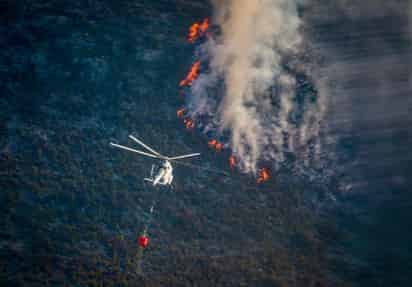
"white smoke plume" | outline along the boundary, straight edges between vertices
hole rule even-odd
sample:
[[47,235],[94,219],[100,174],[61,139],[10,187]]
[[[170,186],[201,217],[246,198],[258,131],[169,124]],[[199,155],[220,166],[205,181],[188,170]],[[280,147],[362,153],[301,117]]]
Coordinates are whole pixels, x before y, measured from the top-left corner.
[[[315,129],[312,126],[313,116],[317,116],[315,109],[309,110],[307,115],[303,116],[304,122],[300,128],[293,127],[288,119],[296,107],[295,93],[296,83],[295,76],[286,70],[283,63],[286,56],[296,55],[301,48],[302,36],[300,31],[301,23],[297,10],[297,2],[290,0],[217,0],[213,2],[215,14],[213,22],[219,26],[221,32],[215,39],[211,39],[200,48],[199,55],[207,57],[209,64],[209,70],[202,73],[192,86],[190,101],[188,106],[191,117],[199,120],[207,115],[209,119],[204,125],[204,132],[213,131],[220,135],[229,132],[229,145],[239,160],[240,167],[243,171],[255,173],[260,160],[273,160],[276,164],[284,161],[284,151],[297,149],[296,141],[301,145],[306,144]],[[279,103],[274,106],[273,101]]]

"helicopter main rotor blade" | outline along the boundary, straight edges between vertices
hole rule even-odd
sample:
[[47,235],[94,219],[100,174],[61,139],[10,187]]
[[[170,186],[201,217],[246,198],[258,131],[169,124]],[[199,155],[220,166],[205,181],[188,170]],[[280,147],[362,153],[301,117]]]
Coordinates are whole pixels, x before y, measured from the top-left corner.
[[139,144],[152,153],[158,156],[159,157],[164,158],[166,157],[162,155],[158,152],[148,146],[138,139],[133,136],[134,135],[129,135],[129,139],[130,138],[135,141],[135,142]]
[[133,149],[128,147],[113,143],[110,143],[110,145],[126,150],[137,153],[141,155],[142,155],[158,159],[163,159],[163,157],[159,157],[159,156],[147,153],[139,150]]
[[171,157],[167,157],[168,160],[174,160],[186,158],[198,156],[201,154],[199,153],[191,153],[193,154],[188,154],[184,155]]
[[173,163],[190,167],[195,168],[202,170],[209,171],[207,172],[212,172],[224,175],[225,176],[230,177],[230,174],[224,171],[216,169],[209,168],[196,165],[185,162],[175,161]]

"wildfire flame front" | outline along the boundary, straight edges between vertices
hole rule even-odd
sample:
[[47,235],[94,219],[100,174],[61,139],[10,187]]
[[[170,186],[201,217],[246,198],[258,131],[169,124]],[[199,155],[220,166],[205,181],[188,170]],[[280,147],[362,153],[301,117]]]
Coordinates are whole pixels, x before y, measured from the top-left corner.
[[196,79],[198,75],[198,71],[200,66],[200,61],[196,61],[191,67],[189,72],[184,80],[180,81],[179,85],[180,87],[187,86],[185,85],[191,86],[192,82]]
[[202,21],[204,22],[198,23],[196,22],[189,27],[189,29],[187,39],[190,43],[194,42],[197,38],[205,33],[209,26],[209,22],[208,18],[206,18]]
[[194,128],[195,125],[194,124],[193,120],[189,119],[184,119],[184,121],[183,122],[186,128],[186,129],[190,129]]
[[261,168],[258,173],[257,182],[258,184],[264,182],[268,180],[270,176],[269,177],[269,173],[267,169],[265,168]]
[[181,108],[177,110],[176,113],[177,117],[179,118],[183,118],[184,112],[184,108]]
[[221,142],[220,144],[216,139],[211,139],[213,140],[208,141],[208,144],[209,148],[216,150],[214,151],[219,151],[221,150],[223,146]]
[[228,163],[229,161],[229,166],[232,170],[234,168],[236,164],[236,160],[234,156],[232,154],[229,158]]

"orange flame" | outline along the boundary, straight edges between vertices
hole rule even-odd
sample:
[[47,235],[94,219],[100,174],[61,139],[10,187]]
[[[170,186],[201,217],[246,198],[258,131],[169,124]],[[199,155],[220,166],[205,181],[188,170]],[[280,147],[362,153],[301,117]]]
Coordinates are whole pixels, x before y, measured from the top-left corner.
[[232,154],[229,158],[229,160],[228,160],[230,168],[232,169],[234,168],[236,164],[236,160],[234,156]]
[[264,182],[268,180],[270,176],[269,177],[269,173],[267,169],[265,168],[261,168],[258,173],[257,182],[258,184]]
[[200,66],[200,61],[196,61],[191,67],[189,72],[184,80],[180,81],[179,86],[183,86],[188,85],[190,86],[195,79],[196,79],[198,75],[198,71]]
[[211,139],[213,140],[208,141],[208,145],[210,148],[214,148],[217,142],[215,139]]
[[192,42],[197,38],[198,34],[198,33],[200,26],[198,23],[196,23],[192,24],[189,28],[188,37],[187,35],[187,40],[190,42]]
[[190,129],[194,128],[195,125],[194,124],[193,120],[189,119],[184,119],[183,122],[186,128],[186,129]]
[[209,26],[209,19],[207,18],[205,18],[202,23],[201,23],[199,28],[202,33],[205,33]]
[[216,139],[211,139],[213,140],[208,141],[208,144],[209,148],[214,149],[214,150],[219,151],[221,150],[223,146],[221,142],[220,144]]
[[184,108],[181,108],[177,110],[176,113],[178,118],[183,118]]
[[198,23],[196,22],[189,27],[189,29],[187,39],[190,43],[194,42],[200,35],[205,33],[209,26],[209,20],[210,19],[206,18],[202,21],[204,22]]

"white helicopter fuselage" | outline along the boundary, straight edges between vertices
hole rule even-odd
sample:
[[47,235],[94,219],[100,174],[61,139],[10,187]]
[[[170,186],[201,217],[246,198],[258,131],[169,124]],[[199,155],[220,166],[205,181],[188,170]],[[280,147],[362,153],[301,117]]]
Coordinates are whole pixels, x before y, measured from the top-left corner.
[[165,185],[169,185],[172,183],[173,179],[173,169],[171,163],[167,160],[165,160],[160,168],[158,172],[154,177],[153,180],[153,184],[154,186],[158,184]]

